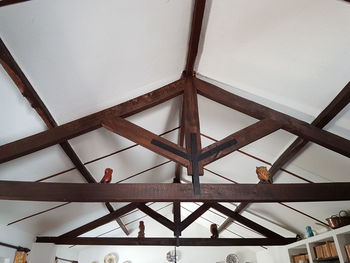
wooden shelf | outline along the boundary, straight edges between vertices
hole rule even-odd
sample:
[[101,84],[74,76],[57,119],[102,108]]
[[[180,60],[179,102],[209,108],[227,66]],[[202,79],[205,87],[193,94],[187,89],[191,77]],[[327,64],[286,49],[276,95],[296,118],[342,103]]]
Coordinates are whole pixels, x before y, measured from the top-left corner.
[[[350,261],[347,256],[345,249],[345,245],[350,244],[350,226],[347,226],[340,228],[328,231],[328,232],[314,236],[310,238],[305,239],[286,246],[286,251],[290,260],[289,262],[293,262],[293,256],[302,253],[308,253],[311,263],[316,263],[321,262],[325,263],[328,262],[337,263],[335,262],[344,263],[350,263]],[[315,259],[317,255],[314,249],[315,247],[328,242],[334,242],[338,257],[334,257],[325,259]]]
[[330,261],[334,262],[332,261],[338,261],[339,263],[339,257],[333,257],[329,258],[325,258],[315,259],[312,261],[317,262],[325,262]]

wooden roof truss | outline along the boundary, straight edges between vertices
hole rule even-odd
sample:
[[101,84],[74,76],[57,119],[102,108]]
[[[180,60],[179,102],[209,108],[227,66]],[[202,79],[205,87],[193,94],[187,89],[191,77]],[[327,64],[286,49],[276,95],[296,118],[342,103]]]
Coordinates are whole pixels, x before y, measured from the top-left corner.
[[[350,157],[350,141],[346,139],[321,129],[331,120],[350,102],[350,81],[346,86],[320,115],[310,124],[231,93],[196,77],[194,67],[197,57],[206,0],[195,0],[186,66],[181,79],[144,95],[109,108],[62,125],[58,125],[2,41],[0,41],[0,62],[20,90],[48,127],[46,131],[0,146],[0,164],[54,145],[59,144],[85,179],[88,184],[50,183],[32,182],[0,181],[0,200],[58,201],[71,202],[103,202],[110,213],[78,228],[57,237],[38,237],[36,242],[47,242],[60,244],[109,245],[157,245],[222,246],[283,245],[295,241],[295,238],[285,238],[239,214],[252,202],[293,202],[350,200],[349,183],[264,184],[199,184],[205,166],[253,142],[278,130],[282,129],[299,136],[270,168],[270,172],[273,176],[310,141],[325,147],[342,155]],[[177,163],[173,184],[120,184],[102,185],[97,183],[69,144],[67,140],[102,127],[126,138]],[[206,147],[202,148],[197,99],[198,94],[255,118],[260,121]],[[128,230],[120,219],[121,216],[136,209],[140,210],[174,232],[175,238],[84,238],[78,236],[107,223],[116,220],[127,235]],[[182,117],[179,135],[179,143],[175,144],[125,119],[127,117],[181,95],[183,96]],[[185,229],[209,209],[213,209],[229,217],[219,229],[221,231],[235,220],[261,234],[265,238],[226,239],[180,238],[181,232]],[[147,206],[146,202],[165,202],[173,202],[174,220],[172,221]],[[198,202],[204,203],[182,222],[180,202]],[[192,175],[192,185],[179,183],[181,167],[186,167],[188,175]],[[218,202],[243,202],[233,211]],[[108,202],[132,202],[116,211]],[[0,2],[0,6],[21,2],[7,0]]]

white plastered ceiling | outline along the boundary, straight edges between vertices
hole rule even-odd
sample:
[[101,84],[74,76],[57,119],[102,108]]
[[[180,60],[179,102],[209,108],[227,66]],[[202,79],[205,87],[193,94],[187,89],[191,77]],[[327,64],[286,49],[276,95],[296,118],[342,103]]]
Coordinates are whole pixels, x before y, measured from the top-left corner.
[[[191,19],[192,1],[184,0],[105,1],[89,0],[35,0],[0,9],[0,36],[57,122],[62,124],[119,103],[158,88],[179,78],[184,67]],[[335,0],[215,0],[208,3],[201,51],[197,62],[198,76],[232,92],[303,120],[311,122],[350,80],[350,4]],[[102,128],[70,140],[71,145],[96,180],[100,180],[106,167],[114,168],[113,183],[153,182],[172,182],[176,165],[139,146],[122,150],[135,144]],[[76,204],[0,201],[0,224],[4,225],[51,208],[58,208],[12,224],[16,228],[38,235],[59,235],[108,213],[102,204]],[[273,163],[296,136],[283,131],[278,131],[246,147],[207,166],[201,181],[211,183],[258,183],[254,167]],[[316,221],[300,213],[306,213],[321,221],[342,209],[350,210],[350,202],[327,202],[323,203],[252,204],[243,215],[285,236],[303,232],[306,225],[315,226]],[[303,178],[282,171],[276,178],[275,183],[293,183],[306,182],[302,178],[315,182],[349,182],[350,161],[346,158],[311,142],[285,169]],[[81,176],[58,146],[54,146],[0,165],[0,180],[36,181],[66,170],[70,171],[43,181],[50,182],[84,182]],[[0,118],[0,145],[46,130],[44,124],[20,93],[2,68],[0,68]],[[203,145],[207,145],[257,121],[252,118],[199,96],[199,111]],[[180,96],[129,118],[133,122],[158,134],[170,132],[163,136],[177,143],[181,100]],[[350,112],[348,106],[325,128],[350,140]],[[124,236],[114,221],[87,234],[91,236]],[[235,223],[223,235],[230,237],[255,237],[259,235]],[[209,211],[197,222],[206,226],[211,222],[219,224],[226,220],[221,214]],[[137,212],[121,218],[131,230],[135,230],[143,213]],[[198,204],[183,204],[183,215],[195,210]],[[149,204],[156,210],[169,209],[165,204]],[[97,161],[93,160],[112,153],[116,153]],[[236,204],[225,204],[234,210]],[[183,180],[190,180],[183,171]],[[123,204],[112,204],[117,208]],[[156,167],[144,173],[138,173]]]

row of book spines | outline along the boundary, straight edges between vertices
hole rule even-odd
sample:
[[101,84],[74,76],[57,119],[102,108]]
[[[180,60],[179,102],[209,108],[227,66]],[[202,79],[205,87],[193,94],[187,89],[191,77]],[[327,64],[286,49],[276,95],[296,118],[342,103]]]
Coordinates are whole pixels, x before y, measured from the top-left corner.
[[337,254],[335,243],[333,242],[325,242],[327,243],[317,246],[314,247],[316,258],[321,259],[329,258],[334,257],[338,257],[338,252]]

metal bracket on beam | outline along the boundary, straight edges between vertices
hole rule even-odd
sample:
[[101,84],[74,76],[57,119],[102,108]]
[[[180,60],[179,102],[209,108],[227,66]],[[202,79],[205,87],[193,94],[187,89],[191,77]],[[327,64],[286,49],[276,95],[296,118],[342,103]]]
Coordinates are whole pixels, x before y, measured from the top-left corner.
[[228,148],[237,143],[235,139],[228,141],[219,145],[214,148],[207,151],[201,154],[197,152],[197,143],[196,138],[197,134],[191,132],[191,154],[186,154],[174,148],[169,145],[167,145],[162,142],[155,139],[152,139],[151,143],[163,149],[179,156],[190,161],[191,163],[193,175],[192,173],[192,182],[194,189],[194,195],[200,195],[200,191],[199,170],[199,165],[200,161],[211,156],[216,154],[225,149]]

